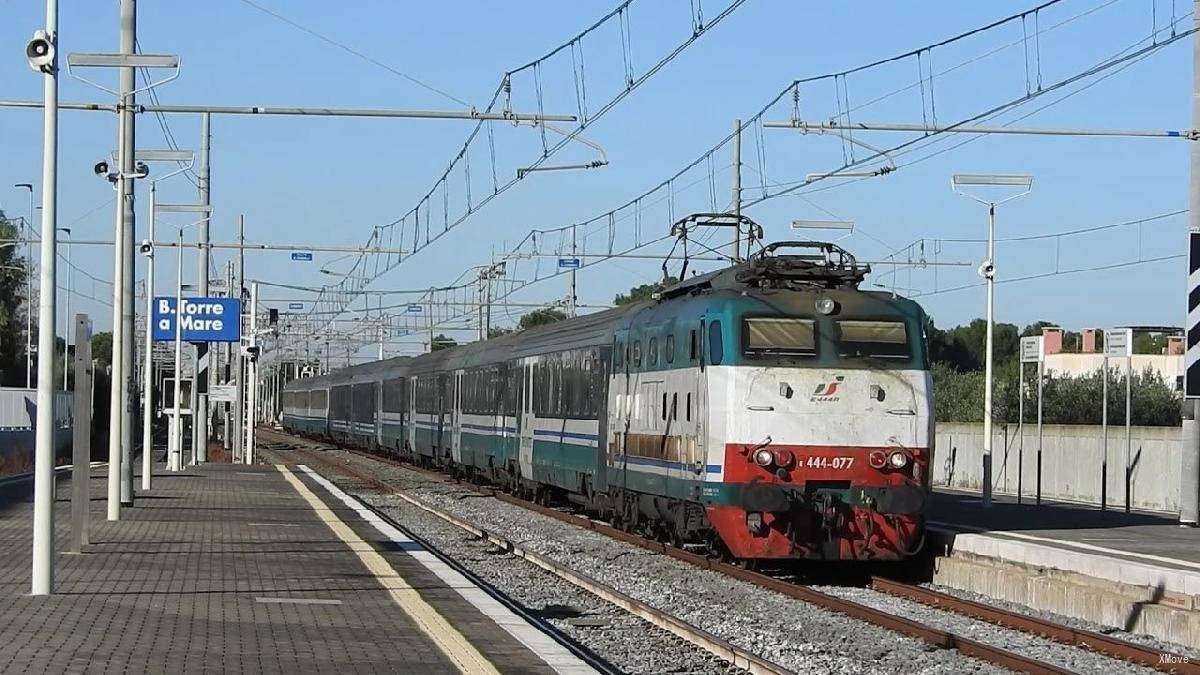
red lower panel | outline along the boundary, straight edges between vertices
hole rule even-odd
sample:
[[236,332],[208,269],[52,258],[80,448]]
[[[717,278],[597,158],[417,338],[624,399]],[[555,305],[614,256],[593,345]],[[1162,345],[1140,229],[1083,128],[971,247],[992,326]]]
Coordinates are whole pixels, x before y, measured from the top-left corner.
[[721,539],[734,557],[748,559],[782,559],[791,558],[841,560],[901,560],[916,550],[920,542],[921,518],[912,516],[888,516],[865,509],[846,509],[828,529],[820,524],[826,521],[813,511],[763,514],[765,526],[759,533],[752,532],[747,525],[747,512],[739,506],[710,506],[706,508],[708,517]]

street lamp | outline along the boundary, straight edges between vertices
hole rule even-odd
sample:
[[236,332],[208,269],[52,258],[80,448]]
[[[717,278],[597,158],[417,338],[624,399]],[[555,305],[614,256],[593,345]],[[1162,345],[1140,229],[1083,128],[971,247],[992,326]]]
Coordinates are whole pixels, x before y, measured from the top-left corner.
[[32,388],[32,324],[33,308],[32,289],[33,259],[32,254],[34,198],[33,185],[29,183],[18,183],[13,186],[19,189],[26,189],[28,193],[28,217],[25,221],[25,226],[29,230],[25,234],[27,251],[26,256],[29,268],[26,272],[27,289],[26,302],[27,323],[26,340],[26,388]]
[[[992,443],[994,293],[995,273],[994,240],[995,211],[997,206],[1029,193],[1032,186],[1033,176],[1024,175],[971,174],[954,174],[951,182],[953,191],[988,207],[988,222],[987,255],[978,272],[986,281],[985,389],[983,429],[983,473],[982,504],[984,508],[990,508],[992,500]],[[1000,200],[987,199],[962,191],[962,187],[1005,188],[1018,188],[1018,192]]]

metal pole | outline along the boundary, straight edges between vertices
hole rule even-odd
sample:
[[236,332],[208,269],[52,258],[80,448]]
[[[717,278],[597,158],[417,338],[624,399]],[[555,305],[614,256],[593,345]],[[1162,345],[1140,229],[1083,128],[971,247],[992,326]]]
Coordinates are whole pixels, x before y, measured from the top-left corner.
[[[1185,401],[1182,429],[1182,445],[1180,471],[1180,525],[1195,526],[1200,520],[1200,398]],[[1200,233],[1200,143],[1190,143],[1189,147],[1190,165],[1189,196],[1189,233]],[[1200,31],[1193,36],[1193,64],[1191,100],[1191,121],[1193,128],[1200,123]],[[1196,13],[1193,23],[1195,28],[1200,30],[1200,13]],[[1190,300],[1184,305],[1185,312],[1189,310]]]
[[33,287],[32,282],[34,267],[32,238],[34,233],[33,217],[34,211],[34,196],[32,184],[28,188],[28,218],[26,225],[30,235],[30,240],[27,244],[27,260],[30,267],[26,274],[26,309],[27,313],[26,322],[26,388],[32,388],[32,368],[33,336],[32,329],[33,307]]
[[1041,504],[1042,482],[1043,416],[1043,397],[1044,365],[1043,361],[1039,358],[1038,367],[1038,392],[1037,415],[1037,437],[1038,441],[1037,450],[1036,473],[1036,491],[1035,504]]
[[[1127,356],[1126,394],[1126,442],[1124,462],[1125,469],[1124,473],[1125,479],[1125,512],[1129,513],[1131,509],[1131,448],[1132,444],[1131,427],[1131,415],[1132,393],[1131,387],[1132,375],[1132,355]],[[1132,349],[1132,343],[1129,348]]]
[[[71,324],[70,303],[72,288],[73,269],[71,266],[71,247],[69,242],[66,247],[66,258],[68,269],[67,286],[65,300],[64,323],[64,344],[63,367],[63,390],[68,391],[68,373],[69,367],[68,358],[70,343]],[[61,229],[70,237],[71,233],[70,227]]]
[[70,551],[78,554],[89,544],[88,527],[90,504],[90,478],[91,418],[88,409],[88,402],[91,395],[93,371],[89,341],[90,323],[86,315],[81,314],[75,317],[74,330],[76,337],[76,348],[74,360],[75,380],[73,403],[75,414],[72,443],[73,464],[72,469],[72,503],[71,507],[72,535]]
[[[47,595],[52,592],[54,571],[54,423],[55,419],[53,373],[51,368],[39,367],[37,393],[32,554],[32,595]],[[56,268],[57,186],[58,61],[55,55],[44,73],[44,139],[43,150],[40,299],[39,330],[39,348],[43,354],[53,354],[55,331]],[[52,45],[57,42],[58,14],[57,0],[46,0],[46,32]]]
[[[244,439],[243,429],[245,398],[244,389],[246,385],[244,361],[241,348],[242,341],[239,337],[239,342],[233,354],[235,385],[235,403],[233,411],[232,432],[233,450],[235,461],[240,460],[244,457],[243,443]],[[242,302],[244,298],[244,253],[240,253],[238,258],[237,281],[236,286],[231,286],[231,291],[236,288],[239,301],[239,335],[244,334],[244,327]],[[244,215],[239,215],[238,239],[244,241]]]
[[[122,338],[120,356],[122,364],[120,384],[121,428],[121,503],[127,507],[133,504],[133,458],[135,434],[134,424],[136,377],[134,370],[134,311],[133,288],[134,276],[135,180],[128,179],[120,183],[121,227],[120,259],[123,270],[121,281],[121,304]],[[119,70],[119,85],[123,106],[119,114],[119,122],[124,129],[120,158],[120,171],[127,176],[134,174],[135,116],[131,107],[134,103],[135,68],[130,67]],[[136,53],[136,0],[120,0],[120,53],[131,54]]]
[[1018,382],[1018,409],[1019,413],[1018,430],[1019,439],[1018,456],[1017,489],[1017,503],[1021,505],[1023,496],[1022,493],[1023,462],[1024,420],[1024,361],[1019,361],[1018,365],[1019,369]]
[[987,255],[988,264],[992,265],[992,273],[986,275],[986,328],[985,351],[985,392],[983,429],[983,468],[982,503],[983,508],[990,508],[992,500],[992,426],[993,404],[993,343],[994,321],[994,236],[995,204],[989,204]]
[[[1100,506],[1101,510],[1105,511],[1107,507],[1107,496],[1108,428],[1108,357],[1106,353],[1103,359],[1102,415],[1102,448]],[[1105,349],[1107,350],[1108,333],[1105,333]]]
[[[735,216],[741,216],[741,197],[742,193],[741,182],[741,139],[742,123],[740,119],[735,121],[732,144],[733,159],[732,168],[732,181],[733,179],[731,209]],[[732,258],[734,262],[740,262],[740,229],[736,223],[733,229]]]
[[[571,235],[572,266],[570,269],[570,283],[569,306],[568,316],[572,318],[576,316],[577,310],[577,267],[578,258],[575,257],[577,252],[576,237],[576,225],[573,224],[571,228]],[[492,272],[489,268],[489,279]]]
[[[177,279],[174,319],[175,341],[173,415],[174,428],[172,431],[173,445],[171,449],[170,470],[175,471],[182,471],[182,426],[180,406],[181,390],[181,367],[182,353],[181,326],[184,313],[184,302],[182,296],[182,246],[177,256]],[[183,232],[181,227],[177,234],[179,241],[183,240]]]
[[[257,358],[250,358],[247,367],[248,372],[247,379],[248,393],[247,397],[249,409],[246,419],[246,443],[244,451],[245,464],[254,464],[255,446],[256,400],[257,394]],[[249,343],[252,348],[257,345],[257,282],[252,282],[250,289]]]
[[[210,351],[208,343],[200,342],[195,344],[196,369],[193,387],[193,452],[197,463],[207,462],[207,446],[209,435],[208,402],[208,390]],[[199,159],[198,187],[200,204],[210,206],[210,151],[211,145],[210,112],[201,115],[201,145]],[[198,296],[205,297],[209,296],[209,281],[210,249],[206,246],[210,241],[210,220],[206,218],[199,224],[199,238],[202,245],[198,257]]]
[[[142,468],[141,489],[145,492],[151,490],[152,477],[153,449],[152,427],[153,415],[153,313],[155,282],[155,267],[154,260],[156,253],[152,248],[147,258],[146,277],[146,298],[144,322],[145,330],[144,342],[143,391],[142,448]],[[156,183],[151,181],[149,201],[149,218],[148,222],[149,240],[153,241],[155,234],[155,225]]]
[[[222,437],[223,449],[228,452],[232,447],[230,435],[231,425],[230,403],[226,401],[223,405],[223,432]],[[226,356],[224,366],[224,376],[223,381],[227,385],[233,381],[233,373],[232,369],[234,348],[232,343],[226,342],[225,347]],[[233,271],[232,263],[228,262],[226,266],[226,287],[228,296],[233,297]]]

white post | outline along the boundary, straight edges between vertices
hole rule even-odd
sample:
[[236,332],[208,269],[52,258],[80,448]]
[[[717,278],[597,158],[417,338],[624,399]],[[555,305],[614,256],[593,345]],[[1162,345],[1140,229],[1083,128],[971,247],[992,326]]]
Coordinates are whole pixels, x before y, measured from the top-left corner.
[[1040,357],[1037,368],[1038,372],[1038,392],[1037,415],[1037,439],[1038,443],[1036,469],[1036,489],[1035,504],[1041,504],[1042,474],[1043,424],[1043,397],[1044,363]]
[[175,338],[173,417],[174,430],[172,430],[173,444],[171,449],[170,466],[171,471],[182,471],[182,426],[180,404],[181,392],[181,366],[182,352],[181,327],[184,310],[182,292],[183,232],[181,227],[178,233],[177,244],[177,276],[176,297],[174,318]]
[[990,508],[992,501],[992,444],[993,386],[993,343],[994,321],[994,234],[995,204],[989,204],[989,212],[987,250],[987,264],[992,266],[993,273],[986,275],[986,328],[985,351],[985,392],[983,430],[983,471],[982,502],[983,508]]
[[[133,425],[136,378],[134,370],[134,300],[133,296],[135,215],[134,208],[135,179],[129,178],[119,183],[121,238],[117,251],[123,270],[121,281],[121,308],[122,338],[120,353],[122,375],[119,381],[121,428],[121,473],[120,494],[122,506],[132,506],[134,498],[133,489],[133,448],[135,436]],[[117,117],[125,132],[121,138],[119,170],[124,176],[134,176],[135,116],[132,107],[134,103],[135,67],[120,67],[119,72],[119,85],[122,107]],[[136,0],[120,0],[120,52],[127,54],[136,54]],[[114,340],[114,356],[118,352]]]
[[[54,414],[54,388],[52,367],[38,367],[34,492],[34,511],[32,545],[32,595],[49,595],[53,587],[54,549]],[[39,341],[40,354],[53,354],[55,334],[56,264],[57,182],[58,60],[54,54],[49,65],[43,69],[44,99],[44,137],[43,154]],[[46,31],[52,50],[57,41],[58,15],[57,0],[46,0]]]
[[33,388],[32,370],[33,336],[32,332],[33,308],[33,241],[34,227],[33,223],[34,207],[34,194],[32,185],[28,185],[28,217],[25,228],[28,233],[30,241],[26,243],[26,258],[30,266],[26,274],[26,342],[25,346],[26,356],[26,388]]
[[[156,252],[151,250],[147,256],[146,283],[146,298],[144,322],[145,327],[144,346],[145,347],[143,373],[142,466],[141,490],[145,492],[151,490],[152,477],[153,447],[152,431],[153,409],[153,315],[155,276],[155,268],[154,259]],[[148,240],[153,242],[155,238],[155,217],[156,183],[151,181],[149,203]]]
[[[257,388],[257,358],[252,357],[247,360],[247,404],[249,408],[246,418],[246,439],[244,452],[245,464],[253,464],[255,460],[255,446],[256,406],[258,393]],[[250,290],[249,335],[249,345],[253,347],[257,346],[257,282],[252,282]]]
[[1022,492],[1023,482],[1023,455],[1024,449],[1023,445],[1024,437],[1024,361],[1019,359],[1018,366],[1018,433],[1019,437],[1018,458],[1017,487],[1017,504],[1022,503],[1023,496]]
[[1107,488],[1108,438],[1108,419],[1107,402],[1109,371],[1107,350],[1109,334],[1105,333],[1104,339],[1106,352],[1103,359],[1102,416],[1102,449],[1100,499],[1100,507],[1103,512],[1107,509]]
[[[122,466],[122,424],[124,420],[124,411],[121,405],[121,390],[123,386],[121,347],[123,336],[123,326],[121,308],[122,279],[125,271],[121,253],[123,242],[122,228],[123,208],[121,184],[125,179],[118,167],[116,209],[116,223],[114,227],[114,265],[112,311],[112,332],[110,366],[108,455],[107,494],[107,520],[118,521],[120,517]],[[123,147],[124,125],[118,122],[118,153]]]
[[1131,384],[1133,372],[1132,367],[1132,332],[1130,336],[1129,353],[1127,360],[1126,395],[1126,442],[1124,462],[1125,492],[1125,513],[1131,512],[1131,449],[1132,445],[1131,424],[1131,416],[1132,394]]
[[[742,123],[739,119],[735,120],[732,144],[733,159],[732,176],[733,181],[731,209],[735,216],[741,216],[741,197],[742,193],[741,182],[741,145]],[[736,264],[740,259],[740,224],[735,223],[733,230],[732,251],[731,258]],[[749,244],[746,250],[749,251]]]

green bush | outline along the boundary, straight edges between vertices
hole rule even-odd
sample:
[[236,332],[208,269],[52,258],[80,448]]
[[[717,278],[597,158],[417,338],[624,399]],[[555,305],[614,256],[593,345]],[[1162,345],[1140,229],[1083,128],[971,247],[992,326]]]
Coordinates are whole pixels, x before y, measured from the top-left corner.
[[[1097,372],[1082,376],[1046,377],[1043,390],[1043,422],[1050,424],[1070,424],[1099,425],[1102,419],[1101,400],[1103,388],[1102,373]],[[979,371],[959,372],[944,364],[935,364],[932,371],[934,383],[936,420],[942,422],[983,422],[984,374]],[[1144,426],[1178,426],[1181,422],[1182,406],[1180,396],[1151,370],[1133,374],[1132,382],[1132,424]],[[1017,422],[1019,418],[1017,364],[1010,361],[996,368],[993,395],[993,422]],[[1110,370],[1107,405],[1110,424],[1123,425],[1125,418],[1125,374],[1114,368]],[[1032,368],[1026,368],[1025,417],[1027,422],[1037,421],[1037,376]]]

